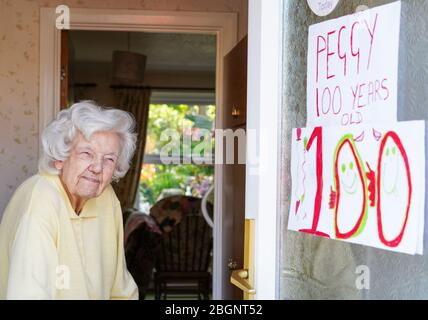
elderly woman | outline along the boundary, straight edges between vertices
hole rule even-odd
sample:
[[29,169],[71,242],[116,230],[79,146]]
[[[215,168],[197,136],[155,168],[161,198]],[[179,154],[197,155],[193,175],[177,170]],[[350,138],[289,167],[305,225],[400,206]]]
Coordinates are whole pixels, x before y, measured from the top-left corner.
[[110,183],[124,176],[128,169],[135,147],[134,120],[128,113],[114,109],[104,109],[89,102],[82,102],[60,112],[57,117],[42,133],[43,154],[39,163],[39,173],[25,181],[16,191],[5,210],[0,227],[0,299],[138,299],[138,289],[126,267],[123,244],[123,227],[121,207]]

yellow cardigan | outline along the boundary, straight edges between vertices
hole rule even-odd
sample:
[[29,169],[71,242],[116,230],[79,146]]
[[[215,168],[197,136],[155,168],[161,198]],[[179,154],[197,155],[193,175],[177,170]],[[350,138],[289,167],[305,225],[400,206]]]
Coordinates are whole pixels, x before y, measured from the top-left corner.
[[17,189],[5,210],[0,227],[0,299],[138,299],[138,288],[127,269],[124,255],[122,215],[120,204],[111,186],[107,187],[99,197],[88,200],[79,216],[73,210],[67,195],[57,175],[37,174],[27,180]]

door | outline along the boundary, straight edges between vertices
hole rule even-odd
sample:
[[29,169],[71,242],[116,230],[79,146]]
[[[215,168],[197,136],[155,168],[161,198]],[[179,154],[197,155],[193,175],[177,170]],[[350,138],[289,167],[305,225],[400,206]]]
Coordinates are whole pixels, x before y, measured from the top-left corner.
[[[281,204],[281,262],[279,267],[281,276],[280,299],[428,299],[428,254],[413,256],[355,244],[295,233],[286,229],[290,205],[290,184],[285,182],[290,180],[290,170],[291,140],[290,135],[292,128],[304,127],[306,120],[306,90],[304,86],[307,74],[308,30],[310,25],[323,21],[354,13],[358,4],[367,4],[370,8],[389,3],[394,1],[375,0],[371,1],[340,1],[333,13],[326,17],[316,17],[305,2],[283,1],[284,21],[283,51],[284,65],[282,70],[284,81],[281,117],[285,120],[282,127],[281,158],[281,198],[285,200]],[[428,1],[402,0],[399,44],[397,121],[428,119],[428,111],[427,107],[428,91],[426,85],[428,81],[428,39],[426,35],[428,31]],[[428,238],[425,231],[424,244],[426,246]],[[425,220],[428,214],[425,208]]]
[[223,211],[222,232],[223,236],[222,279],[222,299],[242,299],[243,295],[242,290],[231,284],[230,279],[233,270],[243,269],[244,265],[244,232],[245,210],[245,162],[245,143],[247,91],[247,37],[244,37],[224,58],[224,82],[223,99],[224,103],[223,120],[223,129],[231,129],[235,137],[233,143],[233,158],[228,158],[228,153],[230,149],[227,148],[228,138],[224,138],[223,149],[223,188],[222,192],[223,204]]
[[69,36],[68,30],[61,30],[61,58],[60,62],[61,66],[60,83],[60,110],[67,108],[68,98],[68,59],[69,39],[68,34]]

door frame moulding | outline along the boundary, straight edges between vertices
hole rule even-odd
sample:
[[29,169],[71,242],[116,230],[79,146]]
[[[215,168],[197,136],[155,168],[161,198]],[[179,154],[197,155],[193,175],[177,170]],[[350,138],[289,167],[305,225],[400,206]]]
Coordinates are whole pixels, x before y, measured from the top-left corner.
[[256,141],[247,144],[246,191],[246,219],[255,219],[254,269],[255,285],[256,292],[255,299],[265,299],[270,300],[279,298],[279,287],[280,281],[279,266],[281,245],[280,203],[280,182],[281,129],[282,63],[282,51],[283,31],[285,22],[283,15],[284,0],[273,0],[267,1],[249,0],[248,50],[247,109],[247,130],[255,132]]
[[[182,33],[199,33],[216,35],[216,128],[222,128],[223,110],[223,58],[233,47],[237,43],[238,25],[237,13],[229,12],[152,11],[142,10],[87,9],[70,8],[70,30],[115,31]],[[61,30],[56,28],[56,17],[55,8],[40,8],[40,49],[39,100],[39,138],[41,135],[42,131],[54,118],[60,109],[60,67],[61,45]],[[213,266],[213,299],[221,299],[222,285],[220,280],[225,269],[222,259],[222,199],[221,195],[222,183],[222,171],[220,166],[216,165],[215,176],[215,182],[214,227],[213,231],[214,241]],[[39,139],[39,157],[41,153],[41,144]]]

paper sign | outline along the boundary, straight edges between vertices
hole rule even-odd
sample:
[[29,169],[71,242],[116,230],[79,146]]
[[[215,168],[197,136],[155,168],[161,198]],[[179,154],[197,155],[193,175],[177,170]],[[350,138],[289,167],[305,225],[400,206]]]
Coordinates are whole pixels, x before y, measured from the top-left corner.
[[423,241],[425,180],[425,140],[424,121],[411,121],[391,124],[368,124],[345,127],[322,127],[294,129],[292,136],[292,156],[291,163],[292,189],[288,229],[331,238],[410,254],[422,253]]
[[362,123],[386,121],[396,121],[397,107],[397,76],[401,1],[393,3],[310,26],[308,37],[307,98],[307,127],[325,125],[349,126]]

